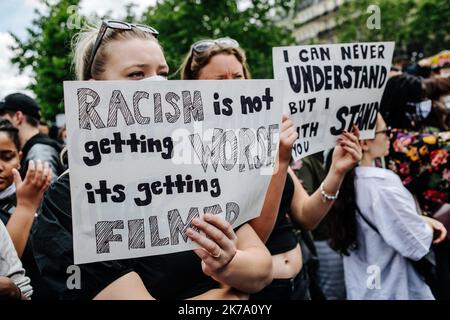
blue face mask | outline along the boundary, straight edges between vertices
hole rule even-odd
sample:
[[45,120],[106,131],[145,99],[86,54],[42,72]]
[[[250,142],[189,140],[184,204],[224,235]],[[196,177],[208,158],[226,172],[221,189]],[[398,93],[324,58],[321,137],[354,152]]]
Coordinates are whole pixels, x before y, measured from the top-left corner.
[[159,75],[154,75],[156,76],[152,76],[139,80],[142,81],[167,81],[167,78]]

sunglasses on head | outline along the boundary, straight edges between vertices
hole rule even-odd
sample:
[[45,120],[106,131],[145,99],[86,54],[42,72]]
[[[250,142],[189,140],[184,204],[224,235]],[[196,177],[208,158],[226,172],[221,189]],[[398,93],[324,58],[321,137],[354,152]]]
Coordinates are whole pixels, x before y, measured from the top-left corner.
[[108,20],[104,21],[103,20],[92,51],[88,70],[91,71],[92,66],[97,52],[100,46],[104,36],[108,28],[116,30],[131,30],[134,28],[138,29],[144,32],[149,33],[156,37],[159,35],[159,32],[154,28],[150,26],[139,24],[133,24],[121,21],[113,20]]
[[237,48],[239,47],[239,43],[235,40],[231,38],[227,37],[223,38],[221,38],[213,40],[212,39],[202,40],[195,42],[191,47],[192,51],[199,53],[203,52],[210,48],[214,46]]

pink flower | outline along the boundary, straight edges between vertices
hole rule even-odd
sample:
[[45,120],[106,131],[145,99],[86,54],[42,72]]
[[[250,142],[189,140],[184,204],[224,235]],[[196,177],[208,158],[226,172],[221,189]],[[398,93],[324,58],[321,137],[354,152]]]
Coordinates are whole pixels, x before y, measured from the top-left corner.
[[449,171],[446,167],[442,173],[442,177],[444,181],[445,180],[450,181],[450,169]]
[[436,150],[432,151],[430,155],[431,165],[433,166],[437,166],[441,164],[445,164],[447,163],[448,153],[446,150],[440,149],[441,150]]

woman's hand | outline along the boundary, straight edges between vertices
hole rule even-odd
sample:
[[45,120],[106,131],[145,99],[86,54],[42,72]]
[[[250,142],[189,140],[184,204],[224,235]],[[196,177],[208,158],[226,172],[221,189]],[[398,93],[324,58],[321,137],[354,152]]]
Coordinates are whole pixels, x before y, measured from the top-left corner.
[[203,217],[203,219],[197,218],[193,219],[193,225],[200,231],[204,232],[204,235],[192,228],[188,228],[186,232],[190,239],[197,243],[201,247],[194,252],[202,259],[202,268],[205,274],[212,276],[220,272],[229,264],[236,254],[237,250],[237,236],[229,223],[222,218],[216,215],[206,213]]
[[357,165],[362,158],[362,150],[359,142],[360,132],[357,126],[353,125],[352,134],[345,130],[343,132],[339,137],[336,142],[336,146],[333,153],[331,169],[336,171],[340,175],[344,175],[355,166]]
[[37,209],[42,199],[44,193],[50,184],[52,179],[52,171],[47,162],[43,163],[39,160],[36,161],[30,160],[28,170],[24,180],[21,179],[19,172],[15,169],[13,169],[14,178],[14,182],[16,186],[16,193],[18,206],[21,205],[30,209],[34,213]]
[[279,155],[279,159],[280,163],[289,163],[291,158],[293,144],[298,137],[298,134],[292,121],[289,117],[283,114],[282,118],[282,122],[280,136]]
[[433,230],[433,244],[437,244],[441,242],[446,238],[447,232],[446,228],[445,227],[442,223],[435,219],[429,217],[423,216],[422,217]]

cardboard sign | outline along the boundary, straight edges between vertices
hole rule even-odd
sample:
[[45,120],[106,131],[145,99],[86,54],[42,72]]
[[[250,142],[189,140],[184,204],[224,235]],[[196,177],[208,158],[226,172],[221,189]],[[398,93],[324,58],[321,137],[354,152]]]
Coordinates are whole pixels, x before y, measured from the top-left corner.
[[334,147],[337,136],[345,129],[350,131],[354,122],[361,131],[361,139],[373,138],[377,114],[391,64],[394,48],[394,42],[362,43],[280,47],[273,48],[273,63],[275,79],[288,80],[285,90],[285,113],[289,115],[297,127],[299,138],[293,145],[293,156],[296,160],[323,150]]
[[64,92],[68,139],[75,264],[154,255],[190,250],[198,246],[189,240],[185,232],[194,218],[209,213],[220,215],[235,227],[259,215],[273,170],[277,152],[282,111],[283,82],[274,80],[248,80],[244,81],[76,81],[64,83]]

